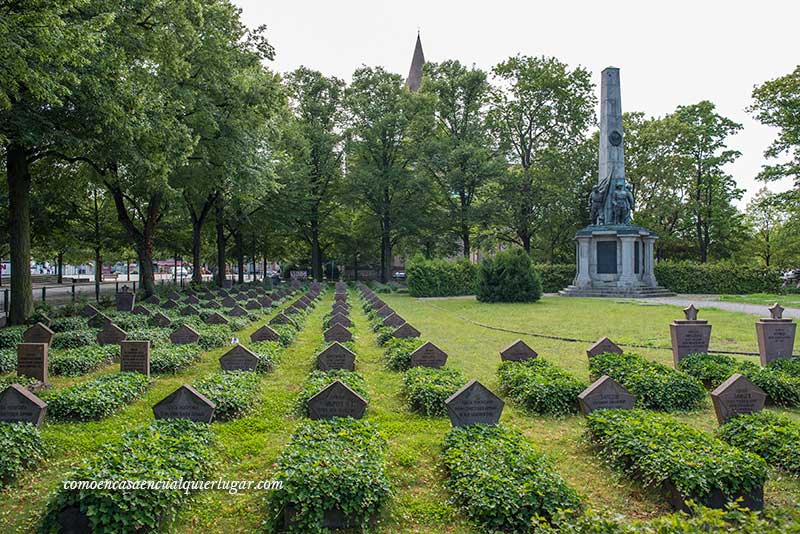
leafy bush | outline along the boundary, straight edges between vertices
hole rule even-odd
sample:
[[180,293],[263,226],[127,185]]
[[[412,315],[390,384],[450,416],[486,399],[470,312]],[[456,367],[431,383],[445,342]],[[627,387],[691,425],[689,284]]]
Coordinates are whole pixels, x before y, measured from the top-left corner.
[[27,387],[39,383],[36,379],[28,376],[22,375],[17,375],[16,372],[8,375],[0,376],[0,391],[4,390],[7,387],[12,384],[18,384],[24,387]]
[[279,324],[270,326],[279,336],[280,342],[284,347],[290,346],[293,341],[297,335],[298,331],[296,327],[291,324]]
[[479,272],[477,297],[480,302],[532,302],[540,299],[542,292],[542,282],[529,256],[524,249],[515,248],[498,252],[495,256],[484,259],[481,263]]
[[535,265],[535,269],[539,274],[542,281],[542,291],[545,293],[555,293],[565,288],[569,285],[573,283],[576,273],[576,268],[575,264],[549,264],[544,263]]
[[316,370],[312,371],[304,383],[298,396],[296,403],[296,413],[302,416],[306,416],[308,412],[307,401],[330,384],[338,380],[345,384],[368,401],[369,397],[366,387],[366,383],[362,375],[357,372],[337,369],[326,371]]
[[117,312],[110,312],[106,314],[112,321],[116,325],[129,334],[129,339],[133,339],[130,335],[132,331],[140,330],[148,327],[149,318],[147,316],[129,313]]
[[11,326],[0,329],[0,349],[15,349],[17,344],[22,342],[22,334],[26,328],[21,326]]
[[654,271],[659,284],[676,293],[707,294],[738,294],[761,293],[778,293],[782,285],[782,281],[779,269],[755,265],[732,262],[725,262],[703,263],[688,261],[661,261],[655,265]]
[[231,336],[231,332],[227,325],[207,325],[203,324],[202,326],[193,327],[200,335],[199,345],[204,350],[209,350],[224,346],[230,343]]
[[77,384],[67,388],[43,393],[42,398],[48,403],[47,416],[55,419],[84,421],[100,419],[110,415],[142,394],[149,385],[150,379],[143,374],[131,372],[104,375],[93,380]]
[[447,486],[452,493],[455,501],[464,511],[469,518],[491,532],[500,531],[528,532],[536,517],[553,518],[560,510],[575,511],[581,508],[579,497],[553,469],[548,459],[535,449],[519,432],[500,426],[474,425],[452,428],[444,439],[442,456],[444,465],[449,475]]
[[755,490],[763,485],[767,477],[767,470],[765,461],[756,455],[728,445],[715,437],[674,419],[669,415],[639,410],[597,410],[587,416],[588,430],[593,441],[602,452],[604,460],[615,467],[642,481],[647,486],[658,486],[668,481],[686,498],[704,504],[716,489],[729,498]]
[[706,385],[711,388],[715,388],[730,377],[733,374],[742,370],[758,371],[759,366],[751,362],[745,362],[738,360],[733,357],[728,355],[718,354],[694,353],[688,355],[681,359],[678,365],[679,369],[702,381]]
[[589,362],[590,372],[593,378],[598,378],[603,375],[607,375],[623,385],[626,389],[637,397],[637,403],[639,407],[670,412],[691,410],[701,407],[706,395],[704,387],[698,380],[684,372],[675,370],[662,364],[648,360],[637,354],[628,353],[624,354],[605,353],[591,358]]
[[200,357],[201,350],[199,346],[195,344],[188,344],[186,345],[163,345],[155,347],[151,351],[151,356],[150,367],[151,373],[162,374],[170,373],[174,374],[196,362]]
[[173,330],[172,328],[148,327],[144,327],[142,328],[137,328],[126,331],[128,335],[126,339],[131,340],[150,341],[151,347],[155,347],[159,345],[170,344],[169,337]]
[[377,514],[390,495],[390,485],[385,470],[386,441],[379,434],[376,426],[366,421],[347,418],[336,418],[307,422],[300,426],[278,459],[278,467],[275,478],[283,482],[283,487],[271,494],[269,501],[271,516],[281,516],[282,509],[288,505],[295,511],[290,532],[311,533],[328,532],[323,526],[325,513],[334,507],[357,526],[367,528],[372,517]]
[[424,344],[423,340],[419,338],[394,338],[390,336],[383,344],[386,348],[384,355],[389,368],[395,371],[404,371],[411,368],[411,353]]
[[263,341],[249,344],[248,348],[262,359],[256,371],[262,373],[271,371],[279,360],[283,352],[283,347],[280,342],[270,341]]
[[763,411],[755,413],[740,415],[730,420],[718,429],[718,436],[724,441],[734,446],[757,454],[766,460],[769,464],[782,469],[796,477],[800,477],[800,423],[784,415],[768,411]]
[[88,324],[88,320],[86,317],[78,316],[72,316],[68,317],[63,317],[52,320],[50,327],[50,329],[56,333],[67,332],[78,330],[85,330],[89,328]]
[[34,465],[43,460],[45,456],[45,448],[38,429],[30,423],[14,423],[0,422],[0,473],[0,489],[25,469]]
[[17,354],[16,349],[0,349],[0,373],[7,373],[15,370],[17,363]]
[[450,368],[440,368],[414,367],[405,372],[403,379],[403,392],[409,403],[411,410],[428,416],[443,416],[448,413],[444,402],[448,398],[467,382],[460,371]]
[[430,260],[418,255],[411,259],[406,266],[407,284],[410,295],[414,297],[435,297],[465,295],[475,294],[477,277],[477,267],[465,259],[456,261],[441,259],[434,259]]
[[92,329],[84,328],[85,329],[74,330],[62,332],[55,334],[53,338],[51,348],[56,349],[71,349],[84,347],[95,344],[97,335],[97,331]]
[[240,416],[257,401],[260,388],[260,378],[257,373],[242,371],[220,371],[199,379],[194,384],[195,388],[215,404],[214,416],[216,420],[226,421]]
[[[121,443],[104,446],[96,455],[85,461],[67,476],[65,480],[104,481],[182,481],[205,480],[211,475],[213,462],[212,433],[208,425],[180,419],[157,420],[124,435]],[[120,490],[110,489],[95,489],[91,490],[65,489],[61,485],[48,504],[40,531],[51,533],[58,531],[58,514],[65,508],[74,506],[87,516],[92,532],[154,532],[159,530],[159,525],[190,498],[188,488],[148,488]]]
[[390,327],[381,326],[375,331],[376,335],[376,341],[379,346],[384,346],[392,340],[393,336],[394,328]]
[[577,412],[578,406],[578,395],[588,386],[586,382],[557,367],[550,362],[539,358],[534,358],[523,362],[507,361],[501,364],[498,371],[502,391],[534,413],[546,415],[566,415]]
[[110,345],[102,346],[94,344],[87,344],[87,345],[62,351],[53,351],[49,357],[49,369],[54,375],[71,376],[71,377],[83,375],[95,370],[102,366],[109,364],[115,357],[119,355],[119,345]]

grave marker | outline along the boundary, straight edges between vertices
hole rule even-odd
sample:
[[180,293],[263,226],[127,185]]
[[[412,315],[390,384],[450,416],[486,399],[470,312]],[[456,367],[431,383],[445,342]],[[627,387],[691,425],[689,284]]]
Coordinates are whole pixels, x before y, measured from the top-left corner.
[[97,314],[90,318],[87,322],[88,326],[92,328],[103,328],[107,324],[111,322],[110,318],[102,313],[98,312]]
[[692,303],[690,306],[684,309],[685,320],[673,320],[670,324],[670,330],[672,345],[674,367],[677,369],[679,361],[689,354],[698,353],[707,353],[710,340],[711,327],[706,320],[697,320],[697,310]]
[[408,323],[406,322],[395,330],[392,335],[396,338],[411,338],[418,337],[422,334],[418,330]]
[[603,409],[632,409],[635,403],[636,397],[628,392],[627,389],[607,375],[603,375],[586,389],[578,395],[578,399],[581,412],[586,416],[594,410]]
[[523,341],[519,339],[512,343],[500,352],[501,360],[504,361],[525,361],[529,359],[535,358],[539,355]]
[[120,341],[120,372],[126,372],[128,371],[140,373],[150,377],[150,341]]
[[135,293],[131,292],[127,286],[123,286],[122,290],[116,294],[116,310],[120,312],[129,312],[133,310],[135,303]]
[[172,344],[181,345],[190,344],[199,342],[201,336],[198,332],[188,325],[182,325],[170,334],[170,340]]
[[329,321],[328,325],[340,324],[345,327],[352,327],[353,325],[352,321],[343,313],[334,313],[331,317]]
[[168,298],[161,306],[162,308],[167,309],[173,309],[178,307],[179,305],[175,300],[169,299]]
[[98,344],[103,345],[118,344],[127,338],[127,333],[116,325],[109,321],[98,334],[96,338]]
[[51,346],[54,333],[50,328],[39,322],[25,330],[22,336],[24,343],[44,343]]
[[411,367],[421,366],[425,367],[440,368],[444,366],[447,360],[447,354],[430,341],[428,341],[411,353]]
[[268,325],[264,325],[251,334],[250,337],[251,342],[270,341],[280,341],[280,335]]
[[45,417],[47,404],[25,388],[18,384],[12,384],[0,393],[0,422],[13,423],[30,423],[39,428]]
[[504,402],[492,392],[474,378],[445,401],[452,426],[457,427],[478,423],[488,424],[492,425],[497,424],[502,413]]
[[142,305],[137,305],[133,308],[132,312],[133,314],[140,315],[151,316],[152,314],[149,309]]
[[172,325],[171,320],[167,316],[160,312],[157,312],[153,317],[153,323],[160,327],[168,327]]
[[238,305],[236,305],[230,310],[229,310],[228,314],[232,317],[239,317],[246,316],[248,312],[245,309]]
[[193,306],[194,305],[189,304],[180,311],[180,315],[183,316],[199,315],[199,310]]
[[187,419],[192,421],[210,423],[213,417],[215,407],[214,403],[197,391],[192,386],[185,384],[153,406],[153,412],[156,419]]
[[346,347],[338,342],[333,343],[317,355],[317,368],[324,371],[335,369],[344,369],[350,371],[355,371],[355,354]]
[[736,415],[758,412],[763,409],[767,396],[765,392],[740,373],[735,373],[710,393],[712,401],[719,424],[723,424]]
[[591,359],[593,357],[600,354],[607,353],[623,354],[623,350],[607,337],[603,337],[592,345],[587,350],[587,357]]
[[407,322],[396,313],[392,313],[383,319],[383,325],[391,327],[398,327]]
[[214,312],[208,316],[205,320],[206,324],[218,324],[216,325],[224,324],[228,324],[229,322],[225,317],[218,313]]
[[260,360],[260,357],[242,345],[236,344],[219,359],[222,370],[227,371],[252,371],[256,369]]
[[342,342],[352,341],[352,333],[346,328],[340,324],[334,324],[332,327],[325,331],[324,336],[324,341],[329,342],[335,341]]
[[756,329],[761,365],[765,366],[778,358],[791,358],[793,349],[797,325],[790,319],[782,318],[783,308],[776,302],[769,309],[771,317],[759,319],[756,323]]
[[46,385],[48,381],[48,345],[43,343],[19,343],[17,346],[17,374],[34,378]]
[[367,405],[367,401],[356,392],[338,379],[313,396],[308,401],[308,412],[309,418],[313,420],[326,419],[336,417],[351,417],[355,419],[360,419],[364,415]]
[[82,312],[81,312],[83,316],[91,318],[100,313],[99,310],[92,305],[90,304],[86,304],[82,310]]

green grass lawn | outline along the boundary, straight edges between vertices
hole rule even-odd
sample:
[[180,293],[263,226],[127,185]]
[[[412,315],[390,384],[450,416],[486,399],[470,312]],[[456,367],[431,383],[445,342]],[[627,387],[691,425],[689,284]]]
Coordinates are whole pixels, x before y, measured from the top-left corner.
[[[670,365],[668,322],[683,315],[678,307],[645,305],[601,300],[551,297],[534,304],[481,304],[471,299],[417,300],[400,294],[381,296],[428,339],[450,354],[447,365],[462,370],[467,379],[476,378],[493,390],[498,391],[497,369],[500,350],[519,337],[545,358],[582,377],[588,378],[585,341],[569,342],[495,330],[475,325],[471,321],[511,330],[592,341],[606,334],[616,342],[648,345],[638,352]],[[402,374],[387,370],[355,291],[350,295],[355,326],[358,370],[365,376],[371,401],[366,418],[378,424],[388,442],[388,472],[395,492],[377,530],[384,533],[478,533],[482,530],[465,522],[449,503],[439,457],[441,441],[451,426],[446,418],[430,418],[410,413],[400,395]],[[275,371],[262,378],[262,400],[246,417],[226,423],[213,423],[220,463],[215,477],[232,480],[270,479],[276,460],[300,421],[292,415],[294,399],[314,360],[313,350],[322,342],[322,319],[333,299],[329,291],[309,316],[297,339],[285,352]],[[105,443],[118,441],[123,432],[152,419],[151,406],[180,385],[216,370],[222,349],[206,353],[200,362],[176,376],[160,377],[145,395],[118,414],[96,423],[44,423],[42,437],[52,448],[48,463],[26,473],[0,493],[0,532],[28,532],[34,530],[48,496],[73,465]],[[661,497],[607,468],[585,441],[582,416],[559,418],[532,416],[508,401],[501,422],[522,431],[531,442],[551,456],[559,473],[581,494],[590,507],[645,519],[669,511]],[[266,516],[265,493],[253,491],[231,495],[219,490],[198,494],[164,530],[172,532],[251,532],[261,529]],[[757,351],[753,316],[706,308],[701,315],[713,325],[712,348],[720,350]],[[767,505],[800,503],[800,482],[773,473],[766,489]],[[710,432],[717,426],[709,400],[701,411],[679,416],[685,422]],[[262,323],[256,323],[238,335],[243,340]],[[800,410],[784,411],[800,421]],[[54,379],[57,387],[76,380]],[[99,372],[112,372],[116,365]]]
[[776,302],[780,303],[783,307],[800,307],[800,294],[784,294],[762,293],[754,293],[756,294],[738,295],[720,295],[719,300],[723,301],[770,305]]

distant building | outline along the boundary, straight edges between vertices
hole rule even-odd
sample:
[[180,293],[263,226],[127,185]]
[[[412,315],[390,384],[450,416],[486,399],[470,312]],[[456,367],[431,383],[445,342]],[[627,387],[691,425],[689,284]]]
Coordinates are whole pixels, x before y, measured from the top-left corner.
[[419,31],[408,76],[404,85],[411,91],[416,91],[421,87],[423,72],[423,67],[425,63],[425,59],[421,43]]

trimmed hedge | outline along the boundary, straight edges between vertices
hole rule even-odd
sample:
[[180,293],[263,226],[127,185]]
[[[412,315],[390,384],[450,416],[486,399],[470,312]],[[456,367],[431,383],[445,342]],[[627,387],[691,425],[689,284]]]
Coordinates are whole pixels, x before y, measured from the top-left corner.
[[104,375],[93,380],[77,384],[68,388],[42,393],[42,399],[48,403],[47,416],[54,419],[83,421],[96,420],[110,415],[135,399],[145,391],[149,385],[150,379],[143,374],[131,372]]
[[573,283],[576,273],[576,264],[535,264],[535,269],[539,274],[542,281],[542,291],[546,293],[555,293],[565,288]]
[[385,469],[385,454],[387,445],[374,424],[349,418],[334,418],[303,423],[293,435],[289,444],[280,455],[275,479],[283,482],[282,488],[273,492],[269,499],[270,516],[281,518],[284,507],[289,506],[295,511],[289,532],[312,533],[329,532],[323,526],[325,513],[334,507],[362,529],[368,528],[371,520],[390,496],[390,485]]
[[338,380],[345,384],[368,401],[369,397],[366,386],[366,382],[361,374],[355,371],[350,371],[339,369],[326,371],[318,370],[312,371],[304,383],[298,396],[296,403],[295,410],[298,415],[305,417],[308,412],[307,406],[308,400],[330,384]]
[[253,406],[258,399],[258,395],[260,391],[260,376],[256,373],[244,371],[220,371],[196,380],[193,385],[195,389],[205,396],[215,404],[214,420],[226,421],[241,416],[245,411]]
[[638,479],[646,486],[658,486],[669,482],[686,498],[702,504],[706,503],[716,489],[728,497],[748,493],[762,487],[767,478],[767,466],[763,459],[756,455],[731,446],[707,433],[698,430],[667,415],[641,410],[597,410],[587,416],[588,431],[595,445],[601,450],[604,461]]
[[200,359],[201,349],[197,344],[177,345],[171,345],[167,344],[154,347],[151,351],[150,369],[153,374],[174,374],[188,367]]
[[108,345],[102,346],[94,344],[94,339],[90,344],[77,348],[73,348],[62,351],[53,351],[49,357],[49,370],[55,375],[67,376],[72,377],[84,375],[106,365],[110,364],[115,357],[119,356],[119,345]]
[[529,443],[519,432],[499,425],[493,426],[475,424],[451,429],[444,439],[442,457],[444,465],[449,475],[447,486],[456,502],[468,517],[490,532],[501,531],[530,532],[532,523],[540,517],[549,519],[563,511],[572,512],[582,509],[578,495],[554,470],[549,460]]
[[661,261],[655,265],[655,275],[660,285],[677,293],[706,294],[738,294],[761,293],[778,293],[783,283],[778,269],[732,262],[725,262],[703,263],[688,261]]
[[684,372],[675,370],[665,365],[651,361],[638,354],[628,353],[623,354],[606,353],[589,358],[589,367],[592,378],[596,379],[606,374],[621,384],[631,393],[637,397],[636,403],[638,407],[670,412],[693,410],[701,407],[707,394],[703,386],[696,378]]
[[30,423],[14,423],[0,422],[0,472],[0,489],[3,489],[5,485],[12,480],[22,471],[44,460],[45,454],[45,447],[38,429]]
[[411,368],[411,353],[421,346],[426,342],[419,338],[395,338],[390,336],[382,345],[386,348],[384,355],[388,367],[395,371],[405,371]]
[[586,382],[559,368],[550,362],[539,358],[533,358],[523,362],[509,361],[503,362],[500,366],[498,372],[500,383],[501,391],[525,407],[530,411],[537,414],[560,416],[578,412],[578,395],[588,386]]
[[730,420],[718,429],[718,437],[729,444],[754,453],[765,459],[768,463],[785,471],[795,477],[800,477],[800,423],[784,415],[768,411],[762,411],[756,413],[740,415]]
[[486,258],[481,262],[478,276],[477,299],[482,302],[533,302],[539,300],[542,294],[542,283],[529,255],[524,249],[514,248],[498,252],[495,256]]
[[417,366],[406,371],[403,377],[403,393],[409,403],[411,410],[428,416],[442,416],[447,415],[445,400],[465,384],[466,380],[460,371],[450,368],[430,368]]
[[[163,419],[126,433],[120,443],[104,446],[96,455],[85,461],[64,480],[104,481],[179,481],[208,480],[212,474],[213,458],[213,435],[208,424],[178,419]],[[59,532],[58,515],[65,508],[75,506],[87,517],[93,532],[153,532],[190,498],[189,488],[147,489],[130,489],[123,491],[111,489],[95,489],[91,490],[65,489],[61,485],[48,504],[40,531],[50,533]]]
[[406,265],[406,278],[409,294],[414,297],[437,297],[467,295],[475,294],[477,286],[477,266],[464,259],[456,261],[441,259],[426,259],[421,256],[415,256]]

